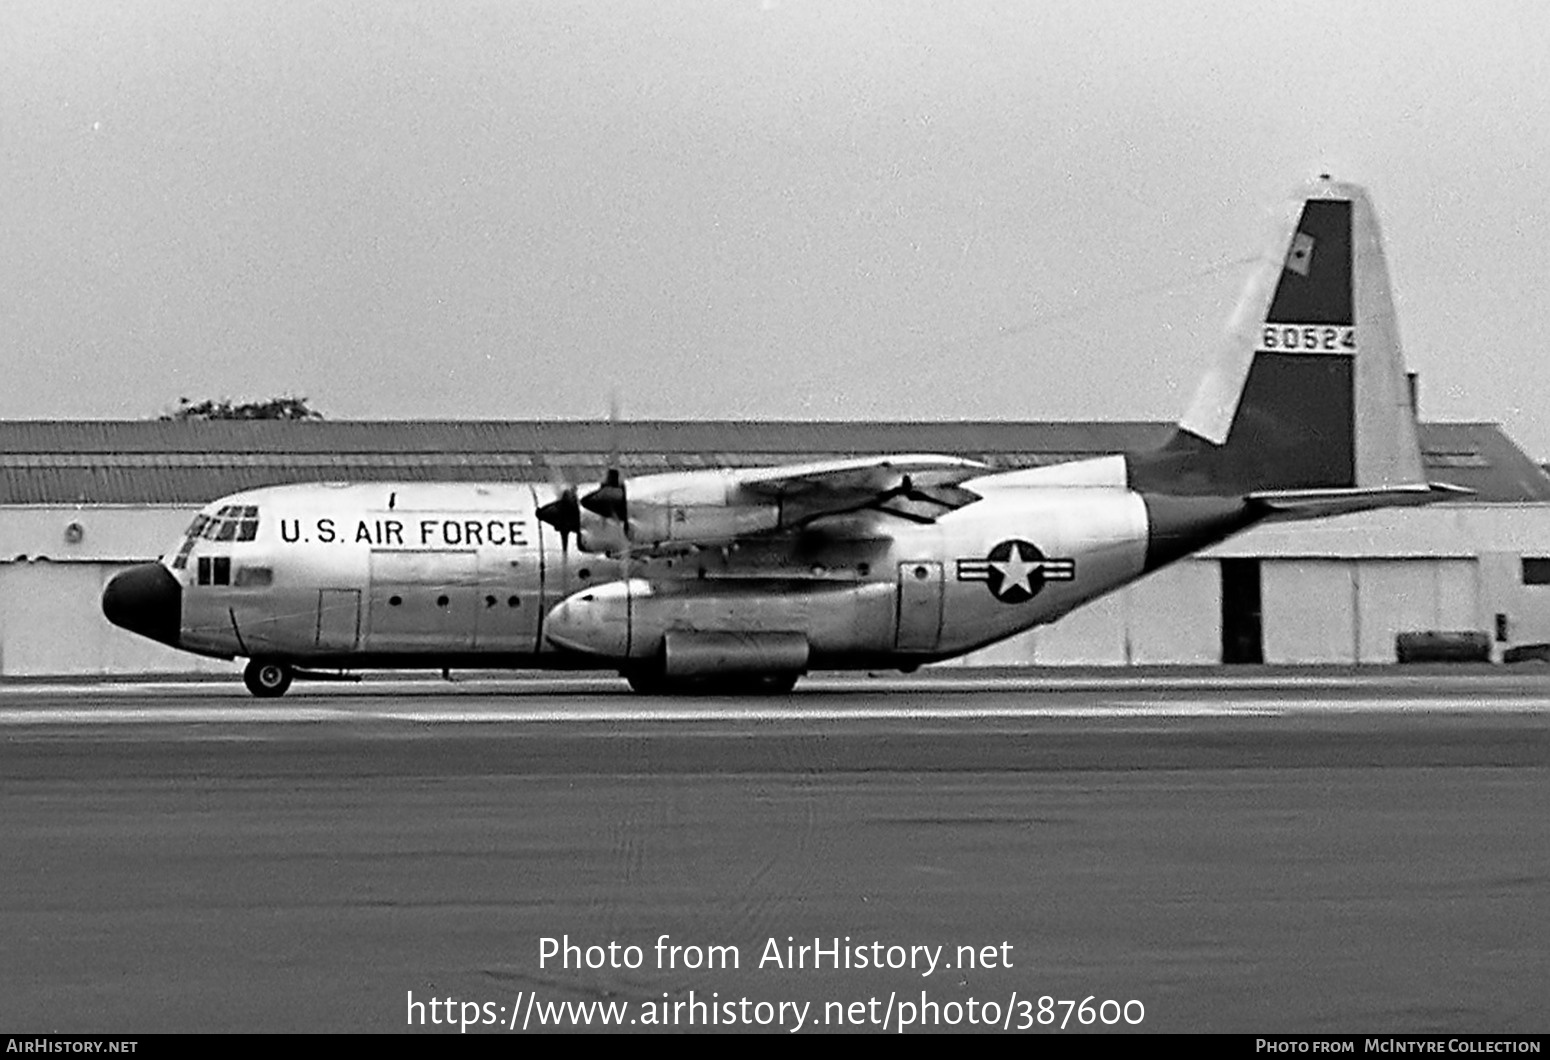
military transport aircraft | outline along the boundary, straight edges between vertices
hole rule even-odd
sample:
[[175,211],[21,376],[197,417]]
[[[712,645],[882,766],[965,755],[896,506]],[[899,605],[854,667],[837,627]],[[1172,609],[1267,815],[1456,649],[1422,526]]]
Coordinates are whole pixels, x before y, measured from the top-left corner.
[[257,696],[281,696],[295,678],[366,668],[593,668],[617,671],[639,692],[786,691],[809,669],[912,669],[978,649],[1043,623],[1260,521],[1316,517],[1435,500],[1455,489],[1425,481],[1377,222],[1365,190],[1324,177],[1295,197],[1271,245],[1255,267],[1213,367],[1171,438],[1154,450],[1000,473],[969,460],[937,455],[888,455],[777,467],[622,476],[616,466],[590,489],[509,482],[300,484],[252,490],[211,502],[167,556],[114,576],[103,593],[103,612],[116,625],[189,652],[226,659],[247,657],[246,685]]

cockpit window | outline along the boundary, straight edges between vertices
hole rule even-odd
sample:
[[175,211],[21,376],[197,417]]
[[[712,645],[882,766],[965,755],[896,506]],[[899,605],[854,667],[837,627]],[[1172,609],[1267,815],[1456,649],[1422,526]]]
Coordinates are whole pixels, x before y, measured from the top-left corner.
[[196,542],[211,521],[209,517],[203,514],[197,514],[192,521],[186,531],[172,564],[173,569],[184,569],[187,565],[189,556]]
[[210,517],[202,528],[201,535],[206,539],[222,541],[252,541],[256,539],[259,522],[258,506],[227,505],[222,507],[214,517]]

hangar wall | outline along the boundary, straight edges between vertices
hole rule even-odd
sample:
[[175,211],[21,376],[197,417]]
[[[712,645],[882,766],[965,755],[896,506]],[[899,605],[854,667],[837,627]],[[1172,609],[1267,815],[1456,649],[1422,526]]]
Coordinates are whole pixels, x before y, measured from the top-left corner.
[[1495,658],[1512,645],[1550,643],[1550,585],[1524,584],[1522,559],[1550,556],[1550,504],[1451,504],[1419,509],[1393,509],[1312,522],[1266,525],[1158,572],[1061,620],[958,661],[966,665],[1080,665],[1213,664],[1223,661],[1223,560],[1257,560],[1260,578],[1262,662],[1269,664],[1367,664],[1396,662],[1395,637],[1399,632],[1435,630],[1496,632],[1498,614],[1504,618],[1506,638],[1495,644]]
[[229,672],[231,665],[183,653],[114,627],[101,614],[100,597],[106,582],[122,569],[161,553],[187,525],[193,513],[183,506],[80,506],[14,505],[0,507],[0,676]]
[[[1550,642],[1550,584],[1524,584],[1522,557],[1550,557],[1550,504],[1452,504],[1434,507],[1366,513],[1326,521],[1265,526],[1150,576],[1045,628],[1020,635],[956,662],[971,665],[1208,665],[1223,661],[1223,560],[1257,560],[1261,590],[1261,641],[1265,663],[1392,663],[1395,634],[1409,629],[1495,630],[1497,614],[1504,616],[1508,638],[1497,646]],[[173,672],[236,672],[236,665],[175,652],[113,627],[101,616],[101,587],[119,569],[159,554],[183,529],[193,512],[182,506],[0,505],[0,676]]]

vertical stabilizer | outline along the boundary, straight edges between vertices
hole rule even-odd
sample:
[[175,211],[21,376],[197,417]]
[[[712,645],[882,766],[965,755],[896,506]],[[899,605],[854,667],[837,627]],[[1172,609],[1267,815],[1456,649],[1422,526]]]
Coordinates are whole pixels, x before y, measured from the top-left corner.
[[1131,483],[1135,488],[1178,495],[1240,496],[1262,491],[1403,488],[1424,484],[1422,463],[1379,228],[1369,196],[1364,188],[1323,178],[1296,196],[1255,268],[1231,320],[1216,362],[1172,437],[1160,450],[1129,456]]

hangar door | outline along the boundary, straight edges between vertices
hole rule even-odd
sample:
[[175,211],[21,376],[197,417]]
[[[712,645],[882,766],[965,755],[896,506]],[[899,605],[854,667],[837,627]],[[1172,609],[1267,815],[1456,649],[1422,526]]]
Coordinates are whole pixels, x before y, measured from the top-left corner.
[[1264,559],[1261,568],[1261,594],[1263,637],[1263,661],[1268,664],[1354,663],[1356,659],[1355,562],[1344,560],[1303,559]]
[[130,565],[121,563],[32,561],[0,564],[0,671],[7,675],[161,672],[222,672],[230,669],[229,662],[193,656],[111,625],[102,614],[100,599],[106,581]]
[[[6,675],[88,673],[103,670],[113,640],[132,638],[132,634],[114,629],[102,616],[100,596],[108,574],[101,565],[42,562],[0,564],[0,631],[4,631],[0,654]],[[122,638],[113,638],[112,632],[121,632]]]
[[1363,560],[1356,564],[1359,662],[1368,663],[1391,663],[1396,661],[1395,637],[1400,632],[1437,631],[1465,631],[1485,628],[1477,611],[1477,562],[1472,559],[1419,558],[1395,560]]
[[1395,663],[1395,635],[1401,632],[1441,630],[1460,631],[1484,628],[1477,612],[1477,563],[1471,559],[1424,558],[1387,560],[1262,560],[1262,590],[1264,657],[1265,663]]

